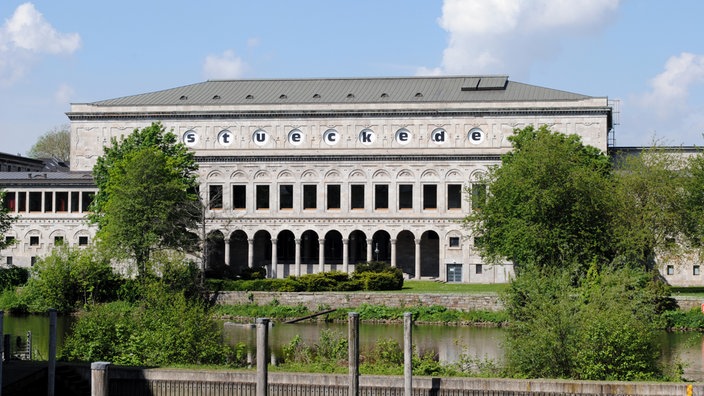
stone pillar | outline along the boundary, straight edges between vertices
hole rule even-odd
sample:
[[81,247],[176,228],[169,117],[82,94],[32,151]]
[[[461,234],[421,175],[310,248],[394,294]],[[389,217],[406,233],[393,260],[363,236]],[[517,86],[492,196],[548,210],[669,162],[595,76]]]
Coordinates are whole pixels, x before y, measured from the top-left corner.
[[356,312],[350,312],[348,315],[348,341],[349,381],[349,385],[348,396],[359,396],[359,314]]
[[256,345],[256,360],[257,364],[256,379],[256,396],[268,396],[268,359],[267,355],[268,351],[268,338],[269,318],[256,318],[256,330],[257,334]]
[[412,343],[412,312],[405,312],[404,315],[404,396],[412,396],[412,350],[413,352]]
[[271,241],[271,278],[277,278],[277,268],[278,264],[277,249],[277,242],[278,242],[277,238],[272,238]]
[[224,241],[224,264],[227,266],[231,265],[230,264],[230,238],[225,236]]
[[343,254],[342,252],[343,258],[342,256],[343,262],[343,267],[342,271],[349,274],[349,239],[344,239],[342,240],[343,244]]
[[366,248],[366,261],[369,262],[373,261],[372,251],[373,251],[372,247],[373,243],[373,240],[371,240],[367,239]]
[[254,239],[248,239],[248,266],[249,268],[253,268],[254,254]]
[[446,255],[448,247],[445,241],[439,244],[438,260],[439,258],[439,277],[440,281],[445,282],[447,281]]
[[295,276],[300,276],[301,274],[301,239],[296,237],[295,242]]
[[52,308],[53,309],[49,309],[49,327],[48,364],[48,388],[47,392],[48,396],[54,396],[55,392],[55,383],[56,361],[57,326],[57,314],[56,310]]
[[396,244],[397,240],[395,239],[390,239],[391,249],[391,267],[397,267],[397,246]]
[[421,275],[421,239],[416,237],[415,242],[415,274],[414,278],[416,279],[420,279]]
[[319,273],[324,272],[324,253],[325,241],[323,238],[319,239],[319,245],[318,270]]
[[108,396],[109,392],[109,375],[108,371],[110,363],[108,362],[93,362],[91,365],[91,396]]

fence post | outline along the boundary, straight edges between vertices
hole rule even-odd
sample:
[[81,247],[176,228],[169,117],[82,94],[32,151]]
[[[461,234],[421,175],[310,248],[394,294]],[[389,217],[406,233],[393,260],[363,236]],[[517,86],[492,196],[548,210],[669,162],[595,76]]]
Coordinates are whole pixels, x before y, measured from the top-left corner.
[[2,383],[3,361],[5,357],[5,353],[4,348],[5,344],[4,339],[4,333],[3,329],[4,323],[4,311],[0,310],[0,396],[2,395]]
[[27,331],[26,356],[27,355],[27,360],[33,360],[33,346],[32,333],[31,331]]
[[55,382],[56,360],[57,327],[57,313],[55,309],[51,308],[49,311],[50,324],[49,331],[49,341],[48,382],[48,388],[47,392],[48,396],[55,396]]
[[109,390],[109,380],[108,371],[110,362],[93,362],[91,365],[91,396],[108,396]]
[[348,312],[348,344],[349,352],[348,356],[349,364],[349,385],[348,396],[359,396],[359,313],[355,312]]
[[412,346],[412,312],[405,312],[404,315],[404,396],[412,396],[412,355],[413,351]]
[[268,360],[267,356],[268,348],[268,338],[269,318],[256,318],[256,329],[257,333],[256,348],[257,371],[256,380],[256,396],[268,396]]

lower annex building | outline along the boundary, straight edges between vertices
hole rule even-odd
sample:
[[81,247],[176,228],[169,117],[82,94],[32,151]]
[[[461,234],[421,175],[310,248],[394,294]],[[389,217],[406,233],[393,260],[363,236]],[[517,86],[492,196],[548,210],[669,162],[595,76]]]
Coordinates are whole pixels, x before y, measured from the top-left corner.
[[0,187],[7,192],[4,204],[19,218],[7,236],[18,243],[0,253],[7,264],[27,266],[60,242],[77,246],[89,244],[96,231],[83,220],[95,187],[89,173],[111,137],[119,137],[157,121],[176,134],[195,153],[199,166],[200,190],[209,205],[205,225],[210,241],[208,267],[240,269],[264,265],[270,278],[332,270],[351,272],[357,262],[379,260],[400,268],[411,278],[434,278],[451,282],[494,283],[507,281],[513,272],[512,264],[490,265],[483,263],[460,220],[472,210],[467,194],[486,194],[485,187],[476,181],[489,167],[500,164],[500,156],[512,148],[507,139],[517,127],[545,125],[558,132],[580,135],[584,143],[606,151],[613,134],[612,108],[606,97],[594,97],[510,81],[506,76],[455,76],[445,77],[306,79],[209,81],[161,91],[89,103],[73,104],[67,114],[71,124],[71,172],[58,174],[35,172],[0,172]]

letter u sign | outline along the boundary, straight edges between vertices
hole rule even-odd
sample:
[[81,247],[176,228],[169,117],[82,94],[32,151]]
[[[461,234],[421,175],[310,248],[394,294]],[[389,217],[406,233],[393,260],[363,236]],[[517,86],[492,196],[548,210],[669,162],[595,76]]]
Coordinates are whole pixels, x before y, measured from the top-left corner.
[[263,146],[267,144],[269,140],[269,134],[265,131],[261,129],[257,129],[254,133],[253,132],[252,139],[257,146]]

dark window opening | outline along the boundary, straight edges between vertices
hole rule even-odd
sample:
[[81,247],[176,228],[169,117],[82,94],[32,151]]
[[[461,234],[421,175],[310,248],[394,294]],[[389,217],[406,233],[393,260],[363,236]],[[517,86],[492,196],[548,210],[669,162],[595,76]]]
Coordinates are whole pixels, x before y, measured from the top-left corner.
[[485,184],[472,184],[472,194],[471,201],[473,210],[480,209],[485,204],[487,196],[487,190]]
[[413,209],[413,185],[407,184],[400,184],[399,187],[399,209]]
[[350,205],[351,209],[364,209],[364,185],[351,185],[351,200]]
[[462,186],[459,184],[451,184],[447,186],[447,209],[461,209],[461,196]]
[[389,186],[384,184],[375,185],[375,195],[374,199],[375,203],[374,209],[388,209],[388,200],[389,202],[388,196]]
[[210,185],[209,188],[208,204],[209,209],[223,209],[223,185]]
[[340,192],[340,185],[327,185],[327,209],[340,209],[341,205]]
[[429,185],[423,185],[423,209],[437,209],[437,185],[433,185],[427,184]]
[[269,200],[270,202],[269,195],[269,185],[257,185],[256,188],[256,209],[269,209],[270,205]]
[[233,209],[246,209],[246,185],[233,185]]
[[313,209],[317,208],[317,185],[303,185],[303,209]]
[[285,184],[287,185],[279,185],[279,209],[293,209],[293,185]]

